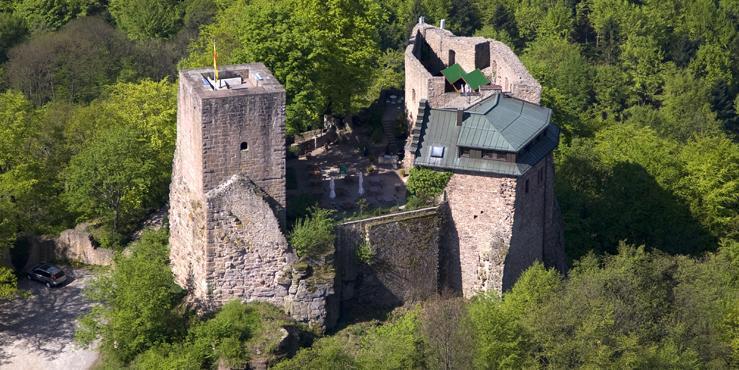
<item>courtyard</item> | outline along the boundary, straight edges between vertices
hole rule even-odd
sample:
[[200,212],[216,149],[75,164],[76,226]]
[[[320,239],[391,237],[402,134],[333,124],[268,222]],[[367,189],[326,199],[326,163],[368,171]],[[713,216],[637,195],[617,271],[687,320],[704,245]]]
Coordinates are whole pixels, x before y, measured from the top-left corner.
[[367,139],[373,137],[373,129],[371,125],[365,124],[353,125],[348,123],[336,130],[336,136],[333,140],[287,160],[287,189],[289,208],[301,208],[301,203],[315,204],[323,208],[335,210],[341,214],[346,215],[371,209],[397,207],[406,203],[405,171],[401,168],[399,154],[402,150],[403,144],[395,130],[395,125],[403,115],[402,100],[395,95],[388,95],[377,108],[382,129],[382,136],[375,134],[376,140]]

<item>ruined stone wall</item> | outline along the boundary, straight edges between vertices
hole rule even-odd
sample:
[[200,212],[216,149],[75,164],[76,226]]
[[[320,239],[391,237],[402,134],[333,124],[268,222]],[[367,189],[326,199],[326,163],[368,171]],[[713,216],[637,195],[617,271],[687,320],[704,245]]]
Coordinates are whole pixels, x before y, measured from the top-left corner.
[[459,95],[455,93],[445,93],[445,79],[438,73],[450,63],[450,50],[454,55],[454,62],[460,64],[465,71],[471,71],[478,67],[495,84],[502,86],[503,91],[514,97],[537,104],[540,102],[541,86],[530,74],[512,50],[502,42],[478,37],[458,37],[447,30],[443,30],[428,24],[417,24],[411,32],[413,43],[405,49],[405,94],[406,110],[409,122],[415,121],[416,108],[420,99],[427,99],[432,108],[453,107],[451,103],[456,103],[461,108],[469,106],[463,101],[453,99]]
[[290,250],[273,211],[265,200],[267,197],[254,183],[243,177],[235,175],[207,194],[208,225],[207,238],[207,264],[213,267],[207,270],[207,282],[210,294],[209,303],[219,305],[234,297],[242,297],[252,300],[266,301],[281,306],[288,293],[289,284],[281,283],[282,277],[289,273],[289,266],[295,259],[295,255]]
[[483,69],[483,73],[490,78],[494,76],[490,81],[496,84],[502,86],[502,90],[509,93],[511,96],[536,104],[540,103],[542,88],[540,84],[533,78],[523,64],[511,49],[505,44],[496,40],[489,40],[490,60],[490,67]]
[[[342,224],[337,227],[336,252],[337,276],[341,300],[346,304],[353,304],[372,307],[390,307],[426,298],[438,292],[439,243],[441,220],[436,207],[381,216]],[[357,256],[356,250],[363,244],[367,245],[375,255],[367,261],[361,261]]]
[[407,118],[411,123],[415,121],[417,112],[418,105],[421,99],[427,99],[431,96],[437,96],[444,93],[445,84],[445,80],[443,76],[433,76],[419,60],[415,56],[413,50],[414,46],[410,45],[406,48],[405,55],[405,102]]
[[53,239],[54,259],[58,260],[73,261],[90,265],[101,265],[105,266],[113,264],[114,251],[111,249],[99,247],[93,244],[89,230],[88,232],[89,224],[83,223],[78,225],[73,229],[68,229],[61,232],[59,236]]

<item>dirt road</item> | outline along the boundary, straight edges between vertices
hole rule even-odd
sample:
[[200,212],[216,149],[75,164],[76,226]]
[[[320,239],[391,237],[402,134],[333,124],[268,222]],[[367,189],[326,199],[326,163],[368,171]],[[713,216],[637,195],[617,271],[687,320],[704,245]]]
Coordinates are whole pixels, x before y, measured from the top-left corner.
[[65,268],[69,276],[73,276],[73,280],[65,286],[50,289],[39,283],[22,278],[19,282],[20,288],[32,293],[29,298],[0,303],[0,369],[88,369],[99,356],[95,351],[79,347],[73,340],[77,317],[89,311],[90,303],[83,297],[82,290],[91,277],[88,271]]

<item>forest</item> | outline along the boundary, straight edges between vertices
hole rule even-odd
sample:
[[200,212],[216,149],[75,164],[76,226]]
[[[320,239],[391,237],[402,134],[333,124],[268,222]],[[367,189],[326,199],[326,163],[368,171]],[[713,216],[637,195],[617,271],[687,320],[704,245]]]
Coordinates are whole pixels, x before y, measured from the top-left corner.
[[[454,34],[490,37],[508,43],[543,87],[541,104],[553,109],[553,122],[563,130],[560,145],[555,152],[557,197],[564,220],[566,250],[571,268],[565,277],[538,264],[530,268],[508,293],[465,300],[442,293],[437,299],[393,311],[381,320],[352,322],[275,365],[279,369],[538,368],[739,368],[739,32],[739,2],[732,0],[322,0],[3,0],[0,5],[0,248],[11,252],[27,235],[52,235],[83,221],[95,221],[94,237],[100,244],[121,250],[147,215],[167,202],[176,132],[177,70],[212,65],[212,46],[217,45],[220,65],[263,61],[287,90],[287,133],[293,135],[320,126],[324,114],[348,118],[371,106],[384,89],[403,89],[403,50],[419,15],[431,24],[443,19]],[[100,340],[104,368],[210,368],[224,362],[237,368],[272,345],[265,333],[288,318],[263,305],[230,303],[212,318],[198,318],[185,311],[167,263],[166,235],[151,231],[130,247],[134,253],[117,256],[116,269],[101,277],[87,294],[103,304],[84,318],[78,336],[81,342]],[[17,299],[16,277],[11,269],[0,267],[0,299]]]

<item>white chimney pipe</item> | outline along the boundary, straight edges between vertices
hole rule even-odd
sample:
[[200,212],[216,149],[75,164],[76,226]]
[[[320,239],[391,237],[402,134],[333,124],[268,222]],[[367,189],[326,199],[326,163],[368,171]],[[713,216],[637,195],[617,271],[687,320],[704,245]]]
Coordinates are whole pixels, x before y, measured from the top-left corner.
[[420,16],[418,19],[418,24],[421,25],[425,23],[425,19],[424,16]]
[[445,29],[445,19],[441,19],[440,22],[440,27],[438,28],[442,29]]

